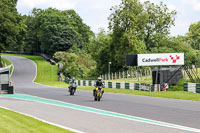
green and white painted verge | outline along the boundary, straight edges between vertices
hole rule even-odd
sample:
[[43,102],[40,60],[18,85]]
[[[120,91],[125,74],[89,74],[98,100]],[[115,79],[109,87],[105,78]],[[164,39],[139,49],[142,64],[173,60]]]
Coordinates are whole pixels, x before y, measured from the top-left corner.
[[99,109],[83,106],[72,104],[64,102],[53,100],[42,98],[34,96],[19,94],[15,94],[11,95],[0,95],[2,97],[13,98],[18,99],[31,101],[43,103],[53,105],[69,108],[77,110],[79,110],[92,113],[114,117],[135,121],[152,124],[155,125],[172,128],[188,131],[196,132],[200,133],[200,129],[183,126],[169,123],[159,121],[148,119],[147,119],[140,117],[132,116],[124,114],[117,113]]
[[[122,89],[129,89],[134,90],[149,91],[157,91],[157,89],[153,89],[156,87],[149,84],[135,83],[118,82],[115,82],[105,81],[105,88],[109,88]],[[94,86],[95,82],[96,81],[88,80],[77,80],[76,83],[78,86]]]
[[185,83],[183,84],[184,90],[185,91],[186,91],[194,93],[200,93],[200,83]]

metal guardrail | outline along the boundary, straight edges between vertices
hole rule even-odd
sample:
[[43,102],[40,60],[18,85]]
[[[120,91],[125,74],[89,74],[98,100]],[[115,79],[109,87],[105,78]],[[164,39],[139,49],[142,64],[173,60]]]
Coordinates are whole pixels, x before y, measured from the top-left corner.
[[[146,91],[152,92],[157,91],[161,91],[159,87],[157,90],[157,86],[148,84],[136,83],[119,82],[111,82],[105,81],[105,88],[109,88],[122,89],[129,89],[133,90]],[[94,86],[95,81],[93,80],[76,80],[76,84],[79,86]],[[65,81],[66,83],[70,83],[70,79],[68,78],[66,78]]]

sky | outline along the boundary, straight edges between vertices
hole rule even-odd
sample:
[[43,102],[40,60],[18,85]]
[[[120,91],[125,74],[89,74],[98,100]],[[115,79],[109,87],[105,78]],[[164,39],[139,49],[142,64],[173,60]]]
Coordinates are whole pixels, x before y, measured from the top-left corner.
[[[96,33],[98,33],[100,28],[105,28],[103,29],[107,30],[108,24],[108,18],[111,13],[109,9],[113,6],[121,4],[121,0],[18,0],[17,7],[18,12],[22,14],[23,15],[28,15],[31,11],[33,8],[37,8],[46,9],[50,7],[57,8],[55,9],[63,10],[74,9],[80,16],[83,20],[84,23],[91,27],[91,30]],[[177,12],[175,23],[175,24],[176,25],[171,28],[171,35],[174,36],[181,35],[185,35],[188,31],[190,25],[199,21],[200,21],[200,0],[150,0],[150,1],[155,3],[156,4],[160,4],[158,3],[162,2],[167,5],[167,7],[171,10],[176,10]],[[141,0],[139,1],[143,2],[146,0]]]

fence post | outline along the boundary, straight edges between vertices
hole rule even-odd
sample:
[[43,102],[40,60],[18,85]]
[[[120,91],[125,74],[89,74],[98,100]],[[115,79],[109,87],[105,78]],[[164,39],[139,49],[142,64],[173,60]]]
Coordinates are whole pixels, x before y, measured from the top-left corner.
[[131,69],[131,77],[133,80],[133,71]]
[[135,71],[136,81],[138,79],[137,74],[137,70]]
[[145,68],[145,76],[147,81],[147,77],[148,75],[147,74],[147,70]]
[[112,81],[113,79],[113,72],[112,74]]

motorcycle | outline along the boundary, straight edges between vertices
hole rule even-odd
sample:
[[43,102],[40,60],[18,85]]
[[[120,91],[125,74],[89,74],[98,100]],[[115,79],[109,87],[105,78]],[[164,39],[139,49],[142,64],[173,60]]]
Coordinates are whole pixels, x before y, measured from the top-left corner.
[[100,88],[102,87],[96,87],[95,95],[94,96],[94,100],[96,101],[100,101],[100,100],[102,97],[104,91]]
[[75,83],[72,83],[69,87],[69,89],[70,95],[74,95],[75,91],[76,91],[76,87],[77,87]]

